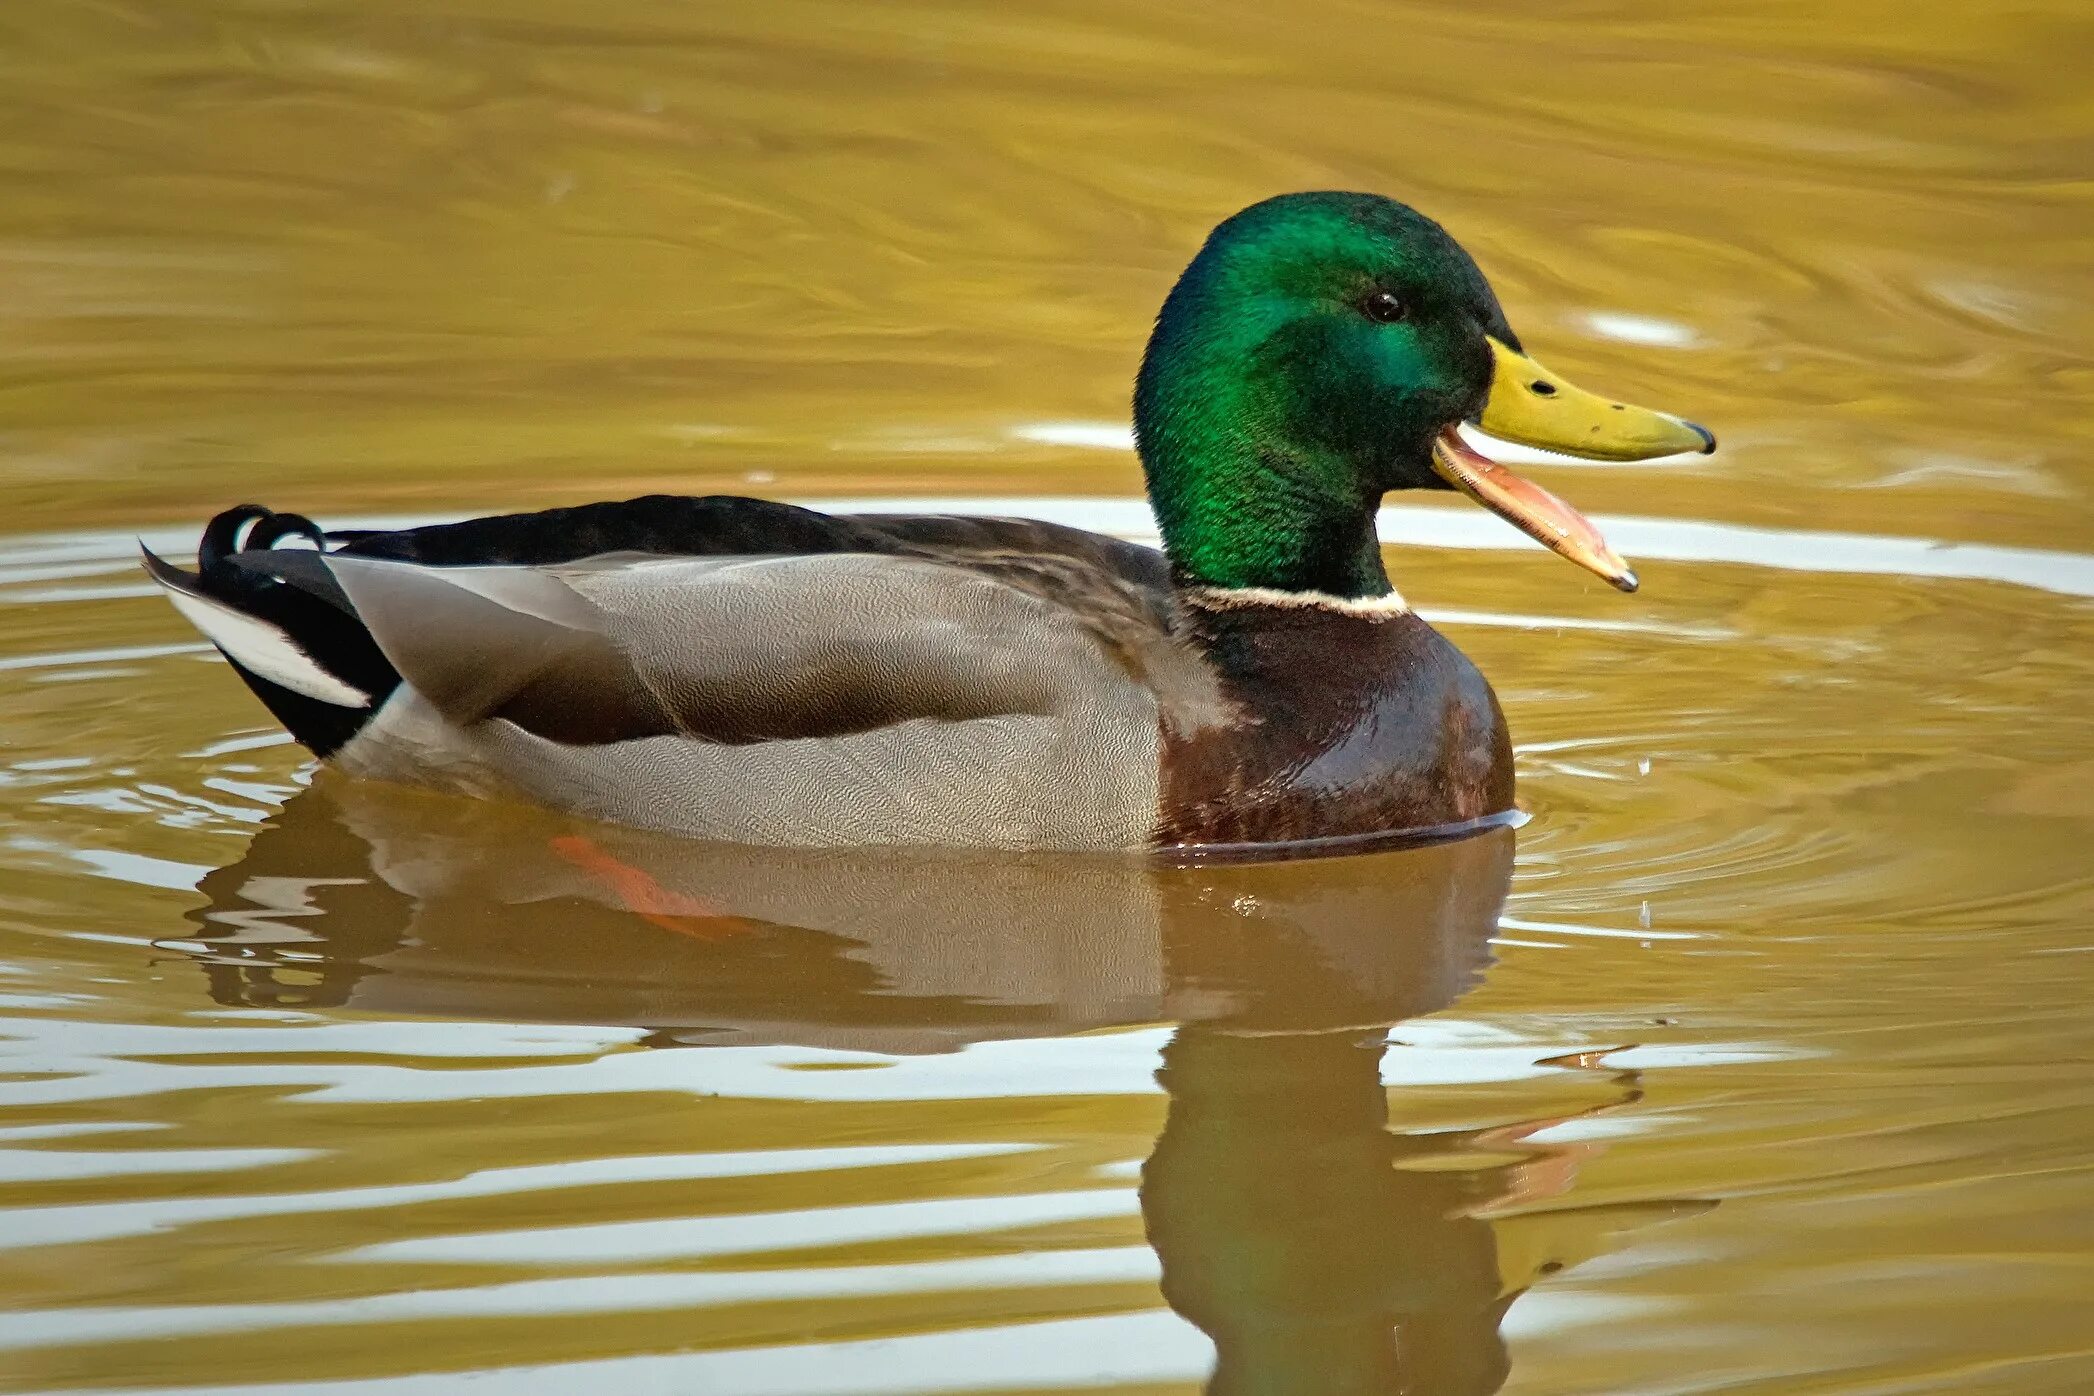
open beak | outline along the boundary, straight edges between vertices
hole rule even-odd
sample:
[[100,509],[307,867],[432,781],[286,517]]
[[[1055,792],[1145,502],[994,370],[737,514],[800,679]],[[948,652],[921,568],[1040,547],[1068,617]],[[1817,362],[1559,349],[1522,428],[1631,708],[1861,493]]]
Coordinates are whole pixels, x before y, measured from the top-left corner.
[[[1704,428],[1671,415],[1607,400],[1583,391],[1492,337],[1493,383],[1477,425],[1495,438],[1592,459],[1631,461],[1690,451],[1706,454],[1715,450],[1715,437]],[[1451,426],[1434,440],[1433,467],[1444,479],[1546,546],[1626,592],[1637,590],[1637,576],[1590,522],[1564,501],[1471,448]]]

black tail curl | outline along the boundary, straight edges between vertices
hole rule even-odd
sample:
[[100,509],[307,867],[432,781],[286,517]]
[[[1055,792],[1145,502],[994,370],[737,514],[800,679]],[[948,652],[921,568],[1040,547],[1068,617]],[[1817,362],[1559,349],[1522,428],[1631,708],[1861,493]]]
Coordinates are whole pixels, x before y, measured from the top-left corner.
[[[246,666],[229,650],[226,656],[250,688],[299,741],[324,759],[353,737],[399,683],[399,677],[370,636],[323,559],[333,539],[309,517],[246,503],[219,512],[206,526],[197,549],[197,574],[191,575],[148,554],[147,569],[169,589],[198,595],[272,626],[323,669],[371,699],[367,706],[351,708],[320,701],[282,686]],[[292,538],[306,541],[312,547],[278,548]]]
[[270,549],[287,537],[305,537],[324,552],[329,541],[324,531],[310,519],[300,514],[274,511],[248,502],[222,511],[207,524],[198,549],[198,568],[207,575],[221,568],[234,555],[244,551]]

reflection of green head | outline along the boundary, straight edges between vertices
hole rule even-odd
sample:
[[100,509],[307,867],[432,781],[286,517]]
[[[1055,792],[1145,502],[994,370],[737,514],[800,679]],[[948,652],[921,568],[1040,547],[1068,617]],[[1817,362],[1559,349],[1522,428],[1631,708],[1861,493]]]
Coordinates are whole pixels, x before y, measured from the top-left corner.
[[1399,1169],[1401,1159],[1437,1146],[1389,1131],[1380,1068],[1383,1040],[1371,1033],[1241,1035],[1187,1026],[1166,1050],[1162,1081],[1171,1098],[1167,1124],[1144,1171],[1143,1206],[1150,1240],[1162,1259],[1167,1301],[1214,1339],[1219,1359],[1208,1391],[1216,1396],[1346,1396],[1411,1391],[1470,1396],[1497,1391],[1508,1370],[1496,1329],[1503,1310],[1492,1228],[1462,1211],[1472,1173]]
[[1429,461],[1433,435],[1479,410],[1489,392],[1493,361],[1486,335],[1518,345],[1488,284],[1466,252],[1433,221],[1392,200],[1366,194],[1306,193],[1266,200],[1221,223],[1183,274],[1161,309],[1136,385],[1135,426],[1150,490],[1172,560],[1188,580],[1221,587],[1262,586],[1376,596],[1389,590],[1372,537],[1372,514],[1383,492],[1405,488],[1446,488]]

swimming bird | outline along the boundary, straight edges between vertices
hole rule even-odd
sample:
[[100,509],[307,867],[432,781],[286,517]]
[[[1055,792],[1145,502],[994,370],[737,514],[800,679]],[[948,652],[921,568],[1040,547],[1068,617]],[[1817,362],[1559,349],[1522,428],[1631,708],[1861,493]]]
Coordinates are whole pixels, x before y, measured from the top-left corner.
[[1024,519],[893,514],[829,515],[753,498],[654,496],[386,532],[326,533],[304,517],[243,504],[209,523],[193,574],[146,554],[146,568],[296,739],[347,774],[548,805],[571,813],[710,839],[780,846],[929,845],[1155,851],[1193,858],[1327,850],[1503,819],[1513,808],[1513,760],[1501,707],[1475,665],[1407,607],[1389,581],[1374,525],[1383,495],[1403,489],[1457,489],[1625,592],[1636,575],[1576,510],[1477,451],[1457,428],[1589,458],[1629,461],[1715,447],[1702,426],[1586,393],[1527,355],[1477,264],[1439,224],[1403,204],[1367,193],[1280,195],[1219,224],[1165,298],[1134,385],[1135,438],[1164,548]]

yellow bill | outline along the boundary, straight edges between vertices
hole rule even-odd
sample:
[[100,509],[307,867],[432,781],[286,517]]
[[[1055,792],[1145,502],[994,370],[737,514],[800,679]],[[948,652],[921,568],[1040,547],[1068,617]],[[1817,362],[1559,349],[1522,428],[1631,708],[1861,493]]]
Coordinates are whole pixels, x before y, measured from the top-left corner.
[[[1591,459],[1632,461],[1685,452],[1711,453],[1717,443],[1706,429],[1678,417],[1605,399],[1579,388],[1492,337],[1494,380],[1477,425],[1494,438]],[[1608,545],[1595,526],[1558,497],[1477,452],[1451,428],[1434,441],[1434,467],[1444,479],[1559,554],[1587,568],[1625,592],[1637,589],[1636,573]]]

